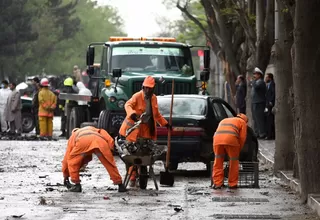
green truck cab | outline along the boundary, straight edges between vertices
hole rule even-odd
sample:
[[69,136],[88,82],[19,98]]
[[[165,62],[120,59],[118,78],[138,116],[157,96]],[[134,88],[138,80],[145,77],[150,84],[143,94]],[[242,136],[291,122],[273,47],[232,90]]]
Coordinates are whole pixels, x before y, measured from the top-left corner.
[[[156,81],[155,94],[160,95],[171,94],[172,86],[172,81],[174,78],[174,94],[198,94],[200,89],[196,86],[198,81],[195,75],[192,60],[191,50],[192,46],[183,43],[179,43],[173,38],[140,38],[118,37],[110,37],[109,41],[104,43],[91,43],[88,48],[87,55],[87,72],[90,78],[89,87],[92,93],[92,97],[77,95],[60,94],[59,98],[80,101],[88,101],[88,106],[77,106],[77,110],[71,112],[68,120],[69,134],[73,128],[90,124],[96,121],[98,127],[107,130],[112,136],[116,136],[121,125],[126,115],[124,108],[125,102],[135,93],[141,90],[143,81],[146,76],[150,75],[154,77]],[[201,74],[201,81],[207,81],[209,77],[209,50],[204,50],[204,70]],[[101,63],[100,61],[99,71],[94,63],[95,53],[95,46],[101,46],[102,50]]]

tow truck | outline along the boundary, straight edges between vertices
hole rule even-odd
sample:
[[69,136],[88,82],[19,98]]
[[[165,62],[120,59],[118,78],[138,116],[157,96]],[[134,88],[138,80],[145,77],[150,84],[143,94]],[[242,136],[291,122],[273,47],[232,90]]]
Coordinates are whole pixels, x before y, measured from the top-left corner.
[[[201,82],[207,82],[209,78],[209,71],[210,55],[209,48],[205,46],[194,46],[183,43],[176,42],[175,38],[156,37],[152,38],[110,37],[108,42],[98,42],[90,43],[88,47],[86,59],[87,63],[87,72],[90,78],[89,85],[93,96],[61,93],[59,99],[87,102],[87,104],[75,106],[67,116],[67,138],[69,137],[73,129],[77,127],[92,125],[105,129],[112,137],[116,136],[123,121],[126,115],[124,107],[125,103],[135,93],[141,90],[143,81],[146,76],[151,75],[156,79],[155,95],[161,95],[171,94],[172,82],[173,78],[175,83],[174,90],[175,94],[199,94],[198,80],[195,75],[192,61],[191,48],[196,47],[204,47],[204,68],[200,75]],[[95,52],[95,46],[102,46],[102,52],[100,65],[94,64]]]

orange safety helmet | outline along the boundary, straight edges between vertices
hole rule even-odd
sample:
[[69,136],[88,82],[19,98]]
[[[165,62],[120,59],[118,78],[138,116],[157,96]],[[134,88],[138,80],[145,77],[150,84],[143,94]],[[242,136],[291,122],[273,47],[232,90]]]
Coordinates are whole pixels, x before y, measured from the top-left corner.
[[151,76],[147,76],[144,81],[143,83],[143,87],[145,87],[154,88],[155,86],[155,79]]
[[245,114],[241,113],[240,112],[237,116],[237,117],[243,119],[247,124],[248,122],[248,118]]
[[40,84],[41,86],[48,87],[49,85],[49,80],[47,78],[43,78],[42,80],[41,78]]

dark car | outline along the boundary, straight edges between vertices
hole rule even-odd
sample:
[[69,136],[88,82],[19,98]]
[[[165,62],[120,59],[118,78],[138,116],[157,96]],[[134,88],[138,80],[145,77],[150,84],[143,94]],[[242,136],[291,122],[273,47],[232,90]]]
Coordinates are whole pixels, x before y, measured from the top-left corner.
[[[172,122],[173,130],[171,133],[171,150],[170,169],[173,170],[177,169],[178,163],[185,162],[204,162],[207,166],[207,171],[210,171],[210,162],[214,160],[213,145],[213,135],[217,128],[220,121],[225,118],[236,116],[236,113],[229,104],[222,99],[209,96],[197,95],[175,95],[174,100]],[[246,143],[241,152],[239,160],[242,161],[257,161],[258,145],[257,139],[252,129],[248,126]],[[158,105],[160,113],[169,121],[169,116],[171,100],[171,95],[166,95],[164,96],[158,96]],[[158,138],[157,143],[160,145],[167,145],[167,128],[163,127],[157,127]]]
[[28,133],[32,131],[35,127],[35,118],[32,112],[32,98],[30,97],[21,96],[22,107],[22,111],[21,109],[22,117],[22,129],[23,133]]

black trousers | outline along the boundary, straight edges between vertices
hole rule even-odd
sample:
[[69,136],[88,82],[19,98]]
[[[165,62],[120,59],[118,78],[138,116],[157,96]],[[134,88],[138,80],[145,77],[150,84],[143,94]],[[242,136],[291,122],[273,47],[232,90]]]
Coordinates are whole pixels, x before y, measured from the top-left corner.
[[67,116],[65,116],[65,112],[61,110],[61,129],[59,129],[63,132],[66,132]]
[[39,121],[38,112],[39,111],[34,111],[34,115],[35,125],[36,135],[40,135]]
[[275,138],[275,121],[274,121],[275,119],[274,114],[271,113],[271,108],[269,108],[269,111],[267,115],[266,116],[266,127],[267,137],[273,139]]
[[254,130],[257,136],[258,135],[260,137],[264,137],[268,134],[266,133],[265,116],[265,112],[264,114],[265,107],[265,103],[252,103],[252,112],[254,123]]

